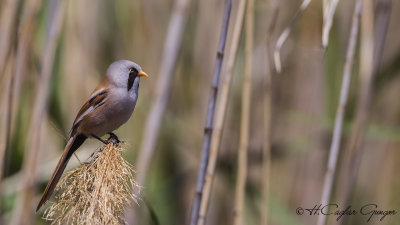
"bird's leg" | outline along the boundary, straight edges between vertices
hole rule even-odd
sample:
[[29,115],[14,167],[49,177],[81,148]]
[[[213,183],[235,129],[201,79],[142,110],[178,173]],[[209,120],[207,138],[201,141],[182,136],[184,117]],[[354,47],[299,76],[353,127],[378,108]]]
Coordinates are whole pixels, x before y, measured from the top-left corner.
[[113,133],[112,132],[108,133],[110,136],[107,141],[111,141],[112,142],[116,145],[117,145],[121,142],[120,141],[116,135]]
[[108,140],[105,140],[93,134],[91,136],[97,139],[103,143],[106,144],[110,143],[109,142]]

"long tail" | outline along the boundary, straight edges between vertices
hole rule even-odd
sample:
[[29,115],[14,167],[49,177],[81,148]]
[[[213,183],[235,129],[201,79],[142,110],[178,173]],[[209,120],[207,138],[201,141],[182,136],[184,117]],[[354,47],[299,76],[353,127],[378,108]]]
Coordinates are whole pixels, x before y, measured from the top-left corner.
[[71,137],[70,138],[58,163],[56,168],[53,173],[51,178],[47,185],[45,190],[38,205],[36,209],[36,212],[40,209],[43,204],[49,199],[53,192],[65,169],[68,162],[72,155],[82,144],[87,138],[84,134],[78,134]]

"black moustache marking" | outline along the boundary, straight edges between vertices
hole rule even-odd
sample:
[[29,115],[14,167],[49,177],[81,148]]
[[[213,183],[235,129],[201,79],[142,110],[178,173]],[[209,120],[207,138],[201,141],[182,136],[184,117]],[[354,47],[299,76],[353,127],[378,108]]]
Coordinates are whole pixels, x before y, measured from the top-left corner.
[[128,81],[128,85],[127,87],[128,91],[132,88],[134,81],[135,77],[136,79],[137,73],[133,72],[132,71],[129,75]]

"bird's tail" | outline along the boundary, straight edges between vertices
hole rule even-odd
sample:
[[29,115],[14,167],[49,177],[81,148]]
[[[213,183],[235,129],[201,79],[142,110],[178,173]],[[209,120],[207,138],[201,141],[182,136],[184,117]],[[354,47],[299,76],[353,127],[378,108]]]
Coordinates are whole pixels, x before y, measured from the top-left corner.
[[53,173],[51,178],[47,185],[45,190],[42,196],[36,209],[37,212],[45,202],[49,199],[53,192],[65,169],[68,162],[72,155],[82,144],[87,138],[86,136],[82,134],[71,136],[58,163],[56,168]]

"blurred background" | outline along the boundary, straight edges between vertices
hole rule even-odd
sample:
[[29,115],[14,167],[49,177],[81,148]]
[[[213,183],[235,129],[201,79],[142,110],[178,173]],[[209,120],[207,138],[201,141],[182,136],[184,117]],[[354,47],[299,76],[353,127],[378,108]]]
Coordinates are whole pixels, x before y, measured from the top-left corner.
[[[119,59],[128,59],[140,64],[149,77],[141,80],[140,95],[132,119],[114,133],[129,144],[123,156],[135,167],[143,183],[142,203],[131,211],[137,224],[188,224],[190,216],[199,166],[204,128],[224,10],[225,1],[163,0],[116,1],[96,0],[65,1],[55,0],[0,0],[0,9],[0,224],[51,224],[41,218],[45,207],[35,214],[34,209],[64,148],[69,130],[77,112],[104,76],[108,65]],[[335,12],[328,47],[324,49],[321,43],[323,20],[323,1],[312,1],[297,19],[291,22],[303,1],[297,0],[256,0],[254,10],[254,31],[253,36],[249,138],[243,224],[260,224],[263,213],[262,184],[266,177],[262,170],[265,139],[270,138],[270,158],[268,212],[268,224],[315,224],[318,216],[296,215],[296,207],[311,208],[320,203],[338,105],[355,1],[340,1]],[[400,177],[395,173],[400,165],[400,35],[397,22],[400,18],[399,1],[375,0],[372,4],[373,40],[382,44],[383,53],[374,55],[377,71],[371,73],[371,82],[366,95],[367,107],[361,108],[364,90],[361,47],[363,36],[356,38],[356,47],[347,104],[344,115],[342,137],[331,202],[341,203],[340,185],[350,171],[346,169],[346,151],[356,148],[355,161],[347,162],[356,167],[350,203],[355,209],[369,203],[375,203],[383,210],[400,210]],[[223,133],[209,205],[206,224],[232,224],[236,181],[245,52],[244,30],[243,26],[235,62]],[[281,49],[282,72],[277,73],[271,62],[272,51],[280,34],[290,23],[292,31]],[[270,137],[265,135],[265,76],[271,76],[271,115]],[[102,144],[95,140],[88,140],[76,153],[82,162]],[[238,13],[239,0],[233,0],[233,4],[225,54],[230,51],[233,26]],[[327,217],[328,224],[365,224],[367,217],[358,215],[339,222],[332,216]],[[400,219],[396,216],[387,216],[382,222],[375,216],[368,224],[393,224]],[[150,156],[141,156],[149,162],[137,169],[141,149]],[[78,167],[79,161],[72,156],[67,169]],[[355,147],[350,143],[355,134],[359,144]],[[158,118],[152,121],[157,125],[147,125],[150,116]],[[221,77],[221,84],[226,70],[224,62]],[[275,29],[269,29],[272,22]]]

